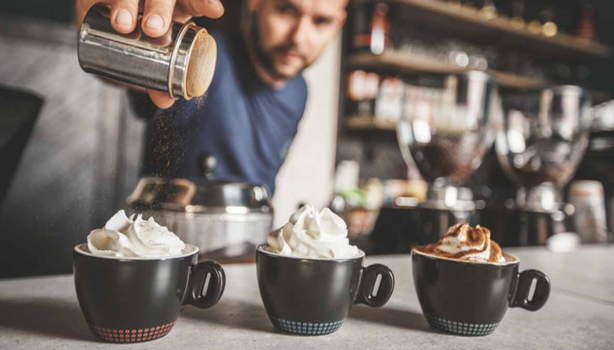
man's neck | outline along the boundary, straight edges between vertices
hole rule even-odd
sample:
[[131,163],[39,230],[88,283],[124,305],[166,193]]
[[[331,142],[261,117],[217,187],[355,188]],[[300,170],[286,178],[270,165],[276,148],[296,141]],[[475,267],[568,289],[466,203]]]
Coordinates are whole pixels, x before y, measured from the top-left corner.
[[256,44],[249,34],[249,29],[241,30],[241,34],[245,43],[249,56],[254,68],[256,74],[266,85],[270,86],[274,89],[280,89],[284,87],[286,83],[286,79],[274,77],[264,66],[261,62],[259,57],[256,51],[257,49],[255,46]]

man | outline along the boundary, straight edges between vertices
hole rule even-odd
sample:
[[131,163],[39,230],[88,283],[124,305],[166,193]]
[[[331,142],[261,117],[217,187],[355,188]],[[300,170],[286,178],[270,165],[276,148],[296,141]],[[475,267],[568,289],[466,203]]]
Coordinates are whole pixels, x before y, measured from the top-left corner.
[[[212,33],[218,45],[217,64],[213,80],[206,96],[188,101],[180,100],[174,101],[163,92],[148,90],[149,99],[160,109],[150,109],[136,93],[130,93],[137,114],[151,119],[148,125],[144,173],[195,179],[202,175],[199,166],[204,156],[211,155],[218,161],[212,179],[240,181],[264,185],[273,193],[275,186],[275,178],[295,135],[304,110],[307,98],[307,88],[301,72],[315,61],[331,38],[337,34],[345,21],[347,0],[246,0],[249,16],[242,26],[241,34],[236,36]],[[185,21],[194,16],[205,16],[216,18],[222,15],[223,7],[218,0],[146,0],[143,7],[143,30],[148,36],[157,37],[166,32],[171,20]],[[110,21],[116,30],[127,33],[134,29],[139,0],[108,0],[112,8]],[[95,0],[77,0],[77,16],[81,20]]]

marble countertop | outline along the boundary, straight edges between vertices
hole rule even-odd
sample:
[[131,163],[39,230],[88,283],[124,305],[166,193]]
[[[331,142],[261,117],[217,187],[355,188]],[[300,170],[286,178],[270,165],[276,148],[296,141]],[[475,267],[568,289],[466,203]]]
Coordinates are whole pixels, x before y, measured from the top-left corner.
[[96,339],[87,326],[79,308],[71,275],[5,280],[0,280],[0,349],[176,349],[425,349],[608,349],[614,349],[614,247],[585,247],[578,251],[570,253],[551,253],[542,248],[526,248],[505,250],[521,258],[520,270],[532,268],[541,270],[551,278],[553,288],[549,301],[540,311],[532,312],[515,308],[509,310],[501,325],[492,335],[481,337],[464,337],[446,334],[429,327],[421,311],[413,285],[410,256],[375,256],[367,259],[366,264],[381,263],[388,265],[394,272],[397,281],[395,291],[387,305],[378,309],[355,305],[341,329],[331,335],[311,337],[289,335],[275,331],[267,317],[260,298],[254,264],[224,266],[227,277],[226,290],[219,304],[207,310],[186,306],[176,326],[168,336],[155,341],[130,345],[104,343]]

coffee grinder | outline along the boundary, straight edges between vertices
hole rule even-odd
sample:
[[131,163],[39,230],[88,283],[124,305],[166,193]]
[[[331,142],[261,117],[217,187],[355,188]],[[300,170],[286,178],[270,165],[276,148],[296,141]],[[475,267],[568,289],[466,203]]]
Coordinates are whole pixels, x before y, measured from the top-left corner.
[[588,144],[588,136],[591,120],[590,105],[590,96],[586,90],[577,86],[555,86],[532,90],[502,90],[501,95],[503,119],[496,137],[496,152],[502,167],[509,178],[517,185],[516,196],[507,208],[510,217],[517,218],[511,221],[505,236],[514,235],[517,239],[514,245],[540,245],[545,243],[547,238],[557,233],[573,231],[570,218],[573,213],[573,206],[565,203],[562,189],[571,180]]
[[446,233],[448,228],[456,223],[467,222],[474,225],[478,222],[478,207],[474,201],[471,189],[463,187],[463,183],[481,163],[484,156],[491,146],[494,139],[494,124],[493,119],[497,87],[495,80],[488,74],[476,71],[447,74],[421,74],[409,78],[406,89],[403,117],[397,126],[397,137],[403,157],[409,167],[416,167],[428,184],[427,199],[412,209],[417,224],[412,228],[420,234],[414,235],[416,243],[433,243]]

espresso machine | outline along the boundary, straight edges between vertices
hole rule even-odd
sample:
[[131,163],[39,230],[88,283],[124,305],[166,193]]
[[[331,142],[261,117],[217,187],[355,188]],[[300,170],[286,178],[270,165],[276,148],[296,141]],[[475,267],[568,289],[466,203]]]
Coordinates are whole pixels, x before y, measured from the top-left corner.
[[507,218],[505,245],[544,245],[547,239],[557,233],[573,231],[571,216],[575,213],[573,206],[565,202],[563,188],[572,178],[589,142],[589,132],[591,120],[590,105],[590,96],[586,90],[577,86],[555,86],[532,90],[501,90],[502,122],[498,126],[495,148],[498,159],[505,173],[516,186],[515,196],[507,201],[504,214]]
[[436,241],[447,232],[448,228],[457,223],[469,223],[473,225],[479,223],[479,205],[473,199],[472,189],[463,186],[464,182],[480,164],[494,141],[494,125],[493,118],[497,95],[497,85],[493,78],[486,73],[475,71],[455,74],[437,74],[420,75],[410,78],[406,91],[403,117],[397,126],[397,137],[403,157],[408,166],[416,168],[428,184],[426,200],[414,206],[408,207],[399,206],[404,211],[403,216],[413,234],[404,245],[432,243]]

